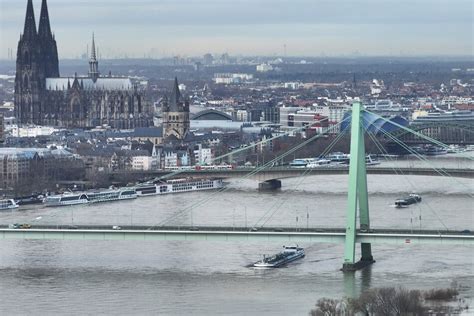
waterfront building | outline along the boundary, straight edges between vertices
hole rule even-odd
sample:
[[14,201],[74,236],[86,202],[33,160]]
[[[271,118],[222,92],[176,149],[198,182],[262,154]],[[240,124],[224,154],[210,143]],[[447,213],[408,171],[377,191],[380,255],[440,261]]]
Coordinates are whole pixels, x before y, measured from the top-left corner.
[[44,190],[53,180],[72,180],[82,179],[84,170],[82,162],[71,153],[65,150],[59,149],[35,148],[0,148],[0,188],[7,189],[19,192],[24,191],[28,192],[31,187],[38,186],[34,189]]
[[91,128],[105,125],[115,128],[131,128],[143,126],[149,126],[153,124],[153,111],[145,99],[144,90],[133,84],[130,78],[108,76],[104,77],[100,74],[96,51],[93,37],[90,55],[88,77],[60,77],[58,55],[56,40],[51,30],[46,0],[42,1],[40,20],[38,31],[36,27],[32,0],[28,1],[23,33],[20,37],[17,52],[15,86],[15,114],[19,124],[30,124],[56,126],[70,128]]
[[212,164],[213,158],[213,156],[211,148],[208,148],[201,145],[203,144],[199,144],[195,146],[194,153],[195,164],[202,165],[207,165]]

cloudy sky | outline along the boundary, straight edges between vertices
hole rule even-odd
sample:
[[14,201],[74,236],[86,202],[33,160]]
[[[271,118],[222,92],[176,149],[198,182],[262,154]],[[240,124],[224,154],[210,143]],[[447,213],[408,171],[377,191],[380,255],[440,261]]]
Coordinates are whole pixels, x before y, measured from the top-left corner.
[[[157,57],[177,55],[188,56],[202,55],[207,52],[252,55],[283,55],[285,44],[287,55],[310,56],[338,56],[356,53],[364,55],[473,55],[473,2],[469,0],[242,0],[49,0],[48,4],[52,28],[56,35],[60,58],[76,57],[85,52],[91,36],[94,31],[102,57],[142,57],[150,55]],[[0,58],[7,58],[9,48],[15,51],[20,32],[22,32],[27,0],[0,0]],[[41,0],[33,0],[36,20],[38,22]]]

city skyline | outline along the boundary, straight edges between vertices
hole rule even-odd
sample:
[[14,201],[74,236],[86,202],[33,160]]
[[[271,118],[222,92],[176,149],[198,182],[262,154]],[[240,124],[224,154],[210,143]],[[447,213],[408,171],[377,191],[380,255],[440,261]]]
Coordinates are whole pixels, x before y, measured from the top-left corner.
[[[177,3],[170,1],[114,1],[108,0],[67,2],[56,0],[49,0],[48,4],[52,29],[58,41],[58,51],[61,59],[80,57],[87,49],[93,31],[96,36],[102,58],[131,57],[129,58],[184,56],[198,56],[207,53],[227,53],[235,55],[342,56],[434,56],[438,55],[467,56],[472,55],[472,4],[468,1],[420,1],[416,3],[392,1],[382,3],[370,0],[333,2],[329,1],[311,1],[301,0],[290,3],[283,1],[262,1],[254,2],[246,0],[236,2],[211,0],[199,1],[188,0]],[[1,12],[0,21],[0,59],[15,57],[17,38],[23,30],[26,1],[0,0]],[[37,24],[41,1],[33,1]]]

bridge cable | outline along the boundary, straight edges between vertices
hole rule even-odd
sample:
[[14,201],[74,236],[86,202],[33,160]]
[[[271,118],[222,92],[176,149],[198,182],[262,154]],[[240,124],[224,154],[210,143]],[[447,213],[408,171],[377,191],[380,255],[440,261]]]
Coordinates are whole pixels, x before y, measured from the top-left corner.
[[[281,201],[276,201],[270,209],[262,215],[252,227],[252,228],[256,228],[260,222],[266,217],[268,218],[259,226],[261,228],[267,224],[276,213],[279,209],[280,210],[287,200]],[[346,133],[340,132],[337,136],[326,148],[320,156],[323,157],[328,154],[344,135]],[[291,192],[295,192],[298,188],[303,182],[306,178],[313,170],[313,168],[307,168],[303,174],[299,176],[300,180],[299,181]],[[274,207],[277,208],[271,212]]]
[[[287,132],[273,136],[271,138],[260,141],[253,144],[250,144],[242,148],[239,148],[227,153],[211,159],[211,163],[213,163],[229,156],[234,155],[238,153],[243,152],[279,138],[290,135],[294,133],[303,131],[310,126],[303,126],[298,128],[297,128]],[[160,180],[161,180],[173,177],[189,170],[185,169],[181,170],[176,170],[169,173],[158,178]],[[322,134],[329,133],[327,131]]]
[[[372,140],[376,146],[381,152],[382,153],[388,153],[380,142],[380,141],[376,139],[375,135],[371,135],[373,134],[369,132],[367,133]],[[442,220],[435,210],[431,207],[430,203],[425,203],[438,220],[446,230],[449,230],[447,226]],[[403,172],[400,167],[400,170],[401,174],[406,177],[405,178],[412,188],[416,188],[416,187]],[[421,216],[421,206],[417,204],[417,206],[420,212],[420,218]],[[398,174],[394,166],[396,165],[393,165],[393,169],[397,175]],[[394,160],[388,156],[392,161],[393,162]],[[413,218],[413,213],[412,216]]]
[[[286,152],[278,156],[261,166],[256,168],[251,172],[239,178],[240,182],[241,181],[250,177],[267,168],[272,166],[277,161],[284,158],[300,149],[308,144],[313,141],[335,130],[340,127],[342,123],[348,120],[350,118],[346,118],[338,123],[332,126],[324,133],[315,135],[301,143],[295,146]],[[196,207],[200,206],[212,199],[217,195],[230,189],[229,187],[224,187],[214,192],[207,197],[188,206],[183,209],[177,213],[153,225],[151,225],[149,229],[151,229],[157,226],[162,226],[171,220],[175,219]]]
[[[471,188],[465,184],[461,182],[455,177],[454,177],[448,172],[445,169],[441,168],[437,168],[427,159],[408,146],[408,145],[399,140],[395,137],[389,133],[382,129],[380,131],[386,136],[401,146],[410,153],[414,155],[419,160],[424,162],[435,171],[440,175],[443,176],[450,178],[459,184],[468,189],[471,191]],[[472,197],[474,196],[470,194],[468,194]]]

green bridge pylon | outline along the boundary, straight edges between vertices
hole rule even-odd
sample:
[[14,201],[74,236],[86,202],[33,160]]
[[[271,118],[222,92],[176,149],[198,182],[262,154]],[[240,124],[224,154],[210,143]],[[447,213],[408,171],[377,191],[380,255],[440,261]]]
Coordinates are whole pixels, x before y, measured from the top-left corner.
[[365,267],[375,262],[372,256],[371,247],[371,243],[361,243],[361,259],[356,262],[355,257],[355,248],[357,224],[357,214],[359,209],[359,215],[360,229],[363,231],[369,231],[370,227],[367,184],[366,161],[364,134],[364,127],[361,123],[362,117],[361,113],[363,109],[361,103],[357,102],[352,104],[351,132],[349,178],[346,232],[345,239],[344,261],[342,271],[354,271]]

